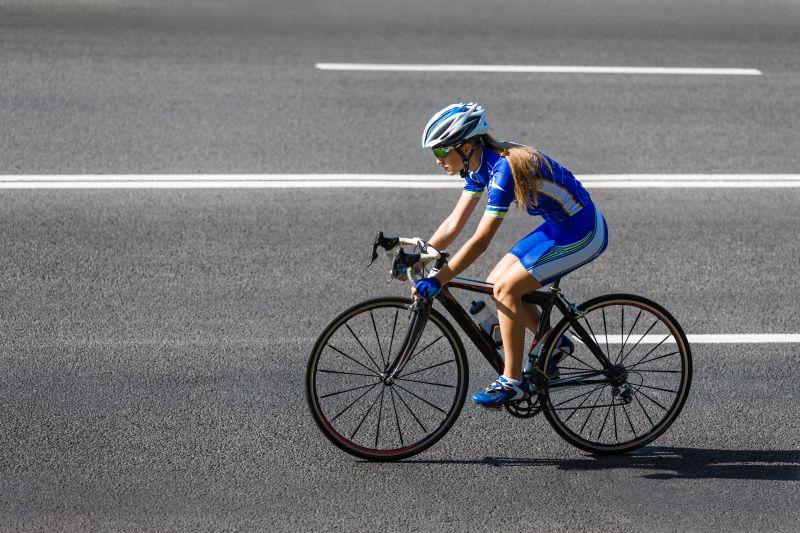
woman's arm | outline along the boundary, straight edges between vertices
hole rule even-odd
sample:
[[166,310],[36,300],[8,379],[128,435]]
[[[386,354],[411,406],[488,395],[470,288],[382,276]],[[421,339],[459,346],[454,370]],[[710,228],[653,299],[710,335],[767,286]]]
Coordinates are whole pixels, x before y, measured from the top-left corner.
[[475,233],[452,257],[446,266],[434,275],[443,286],[474,262],[488,247],[492,239],[503,221],[503,218],[496,218],[492,216],[483,216]]
[[439,250],[444,250],[452,244],[456,237],[460,234],[478,202],[480,196],[474,196],[462,195],[459,199],[451,214],[446,218],[428,241],[433,247]]

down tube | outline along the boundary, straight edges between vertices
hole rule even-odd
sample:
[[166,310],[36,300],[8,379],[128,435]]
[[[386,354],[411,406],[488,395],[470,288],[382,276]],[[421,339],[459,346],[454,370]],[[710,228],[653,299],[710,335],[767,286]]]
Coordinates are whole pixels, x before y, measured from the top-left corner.
[[490,344],[482,330],[475,323],[446,287],[441,290],[437,297],[438,301],[443,305],[457,323],[467,335],[490,364],[500,375],[503,371],[504,363],[497,350]]

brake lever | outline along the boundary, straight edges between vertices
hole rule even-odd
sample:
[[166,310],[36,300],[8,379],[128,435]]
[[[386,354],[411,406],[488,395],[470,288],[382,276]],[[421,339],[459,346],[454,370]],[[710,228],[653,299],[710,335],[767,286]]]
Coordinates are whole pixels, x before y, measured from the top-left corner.
[[392,263],[392,266],[389,272],[389,278],[387,282],[388,283],[395,279],[401,274],[400,270],[404,269],[406,273],[402,275],[408,276],[407,273],[419,259],[419,254],[408,254],[403,248],[399,248],[395,253]]
[[397,276],[398,272],[398,266],[404,257],[405,252],[404,252],[403,248],[399,248],[395,253],[389,273],[389,278],[386,283],[390,283]]
[[399,238],[396,237],[390,238],[385,237],[382,231],[379,231],[377,235],[373,244],[372,249],[371,259],[367,267],[371,266],[371,265],[378,257],[377,248],[380,247],[387,251],[395,247],[399,244]]
[[383,231],[379,231],[372,246],[372,250],[371,259],[367,266],[368,268],[378,257],[377,249],[381,244],[384,239]]

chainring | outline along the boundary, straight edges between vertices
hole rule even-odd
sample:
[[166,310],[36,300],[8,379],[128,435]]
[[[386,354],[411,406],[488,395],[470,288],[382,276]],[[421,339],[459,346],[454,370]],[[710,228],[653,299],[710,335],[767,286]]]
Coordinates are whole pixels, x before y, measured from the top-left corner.
[[508,402],[505,406],[506,411],[513,416],[519,418],[531,418],[542,412],[539,403],[538,395],[535,395],[533,398],[529,396],[514,402]]

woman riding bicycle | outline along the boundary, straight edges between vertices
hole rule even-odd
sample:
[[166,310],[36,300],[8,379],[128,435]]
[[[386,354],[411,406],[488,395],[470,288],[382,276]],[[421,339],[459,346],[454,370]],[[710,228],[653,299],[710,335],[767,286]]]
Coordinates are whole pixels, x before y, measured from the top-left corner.
[[[450,258],[448,264],[431,277],[420,280],[412,292],[427,298],[435,296],[444,285],[472,264],[488,247],[513,202],[525,207],[529,214],[543,217],[545,222],[520,240],[497,264],[486,280],[494,285],[493,296],[497,306],[505,359],[503,374],[489,387],[473,395],[472,400],[482,407],[497,407],[525,396],[521,387],[525,326],[535,332],[539,318],[538,307],[522,303],[522,295],[555,281],[599,256],[607,247],[607,228],[605,220],[588,193],[568,170],[549,157],[530,147],[496,140],[488,134],[489,126],[482,107],[476,103],[450,105],[434,114],[424,129],[421,146],[432,149],[438,163],[450,176],[458,172],[465,181],[462,195],[453,210],[428,241],[436,249],[445,250],[461,232],[485,189],[488,197],[486,209],[474,235]],[[558,348],[570,353],[574,347],[568,337],[561,337]]]

